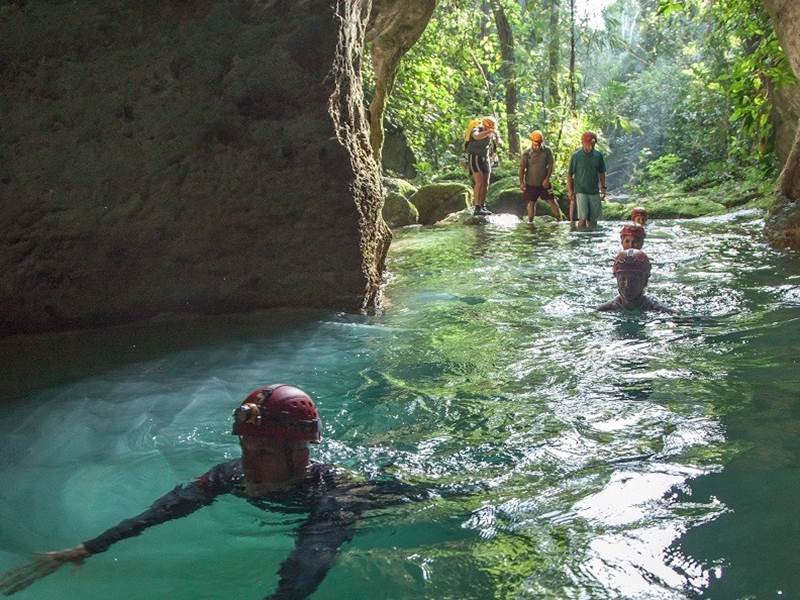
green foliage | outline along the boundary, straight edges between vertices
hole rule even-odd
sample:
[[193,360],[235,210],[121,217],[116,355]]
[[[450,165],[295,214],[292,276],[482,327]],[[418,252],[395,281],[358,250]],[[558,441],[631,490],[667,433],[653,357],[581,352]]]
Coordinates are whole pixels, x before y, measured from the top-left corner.
[[[605,153],[612,189],[631,185],[648,192],[678,185],[685,189],[716,185],[753,166],[763,178],[775,174],[768,90],[794,81],[769,19],[759,0],[614,0],[604,11],[604,28],[597,29],[582,21],[576,22],[577,108],[569,108],[569,1],[557,0],[555,14],[551,0],[491,0],[502,4],[513,30],[516,58],[514,81],[518,90],[518,121],[522,150],[528,147],[527,133],[540,128],[557,159],[553,183],[561,192],[570,155],[579,146],[580,133],[588,128],[600,132],[598,149]],[[428,29],[402,61],[387,111],[387,120],[404,131],[420,163],[416,164],[424,181],[456,179],[463,153],[463,132],[470,118],[491,113],[499,118],[502,133],[507,129],[504,98],[507,81],[503,78],[498,37],[488,2],[477,0],[440,0]],[[503,163],[497,174],[516,174],[515,157]]]
[[667,181],[674,180],[676,175],[677,169],[681,162],[680,156],[671,153],[663,155],[657,159],[649,163],[646,168],[648,175],[652,177]]
[[768,96],[768,82],[775,86],[782,86],[794,80],[784,55],[779,45],[770,20],[760,0],[725,0],[713,4],[711,11],[717,25],[710,38],[713,46],[721,49],[726,42],[731,46],[727,52],[717,52],[719,74],[718,79],[730,100],[733,109],[729,117],[734,134],[731,138],[731,155],[743,157],[750,153],[753,146],[757,148],[759,158],[766,162],[770,160],[771,142],[774,134],[770,118],[771,106]]

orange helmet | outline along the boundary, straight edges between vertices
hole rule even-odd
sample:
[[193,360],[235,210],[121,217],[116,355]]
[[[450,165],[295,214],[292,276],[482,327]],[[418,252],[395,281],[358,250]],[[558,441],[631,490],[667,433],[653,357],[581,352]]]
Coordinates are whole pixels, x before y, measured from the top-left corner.
[[232,433],[239,436],[267,437],[281,441],[298,441],[319,443],[321,436],[321,421],[316,407],[310,396],[298,388],[287,384],[275,384],[270,386],[259,388],[250,393],[233,413],[234,421]]

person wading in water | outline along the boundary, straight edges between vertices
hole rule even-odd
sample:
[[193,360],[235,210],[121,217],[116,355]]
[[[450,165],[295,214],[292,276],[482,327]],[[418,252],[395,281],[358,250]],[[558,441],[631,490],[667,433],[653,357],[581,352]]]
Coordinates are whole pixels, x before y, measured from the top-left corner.
[[597,307],[598,311],[618,311],[631,310],[652,311],[670,313],[675,313],[675,311],[645,296],[644,291],[648,283],[651,270],[650,258],[642,251],[637,249],[628,249],[618,253],[614,261],[612,271],[617,280],[619,295],[613,300]]
[[645,230],[642,226],[635,224],[625,224],[620,231],[620,239],[623,250],[626,250],[631,248],[638,249],[642,249],[645,238],[646,237]]
[[554,166],[554,158],[551,149],[544,144],[543,132],[536,130],[529,135],[531,147],[523,153],[520,159],[518,174],[520,188],[523,193],[523,201],[527,207],[528,223],[534,223],[536,204],[539,198],[544,199],[549,205],[555,219],[559,220],[561,213],[552,193],[551,178]]
[[587,131],[582,134],[581,141],[581,148],[575,151],[571,157],[567,177],[567,188],[570,204],[570,211],[571,219],[574,214],[574,208],[577,207],[578,228],[595,227],[602,214],[602,201],[606,196],[606,168],[603,155],[595,149],[597,138],[595,132]]

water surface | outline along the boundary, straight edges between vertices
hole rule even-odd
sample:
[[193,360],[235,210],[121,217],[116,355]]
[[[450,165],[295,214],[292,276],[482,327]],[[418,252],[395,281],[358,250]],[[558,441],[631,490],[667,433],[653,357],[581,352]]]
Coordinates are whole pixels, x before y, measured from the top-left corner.
[[[800,369],[800,260],[763,244],[759,214],[747,211],[722,217],[652,223],[644,248],[655,263],[649,293],[683,314],[598,314],[593,307],[615,295],[610,264],[619,247],[618,224],[608,223],[595,232],[570,232],[566,226],[543,223],[534,228],[500,216],[486,226],[412,229],[397,232],[390,256],[386,312],[373,317],[318,311],[272,311],[255,315],[132,325],[107,330],[0,340],[4,377],[0,387],[0,569],[19,564],[29,552],[71,546],[144,509],[157,496],[239,452],[228,421],[231,409],[254,386],[279,381],[296,383],[317,398],[326,435],[315,456],[368,477],[387,472],[409,483],[463,489],[464,494],[368,513],[314,598],[788,598],[800,596],[800,530],[793,505],[800,486]],[[274,589],[278,568],[292,546],[298,514],[265,513],[235,497],[226,497],[188,517],[151,529],[93,558],[74,576],[67,567],[20,594],[19,598],[261,598]]]

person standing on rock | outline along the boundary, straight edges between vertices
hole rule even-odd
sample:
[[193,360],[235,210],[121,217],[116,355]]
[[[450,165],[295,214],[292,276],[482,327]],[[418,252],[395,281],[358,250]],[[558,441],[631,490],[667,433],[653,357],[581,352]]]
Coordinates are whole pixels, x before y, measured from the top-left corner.
[[578,228],[584,228],[588,225],[594,227],[602,214],[602,201],[606,195],[606,168],[603,155],[595,149],[597,138],[595,132],[587,131],[581,137],[581,148],[574,152],[570,161],[567,178],[567,188],[570,204],[570,211],[571,217],[575,206],[577,210]]
[[497,131],[497,121],[492,117],[484,117],[480,120],[471,121],[465,133],[465,147],[468,157],[468,167],[474,181],[473,199],[474,203],[474,216],[484,216],[492,214],[485,206],[491,172],[491,166],[490,155],[494,153],[499,143],[499,135]]
[[523,193],[523,200],[526,204],[529,224],[534,222],[536,203],[540,197],[548,202],[554,217],[558,220],[560,215],[560,210],[554,199],[550,181],[554,166],[554,157],[550,148],[544,144],[543,133],[536,129],[530,135],[531,147],[521,155],[518,173],[520,188]]

